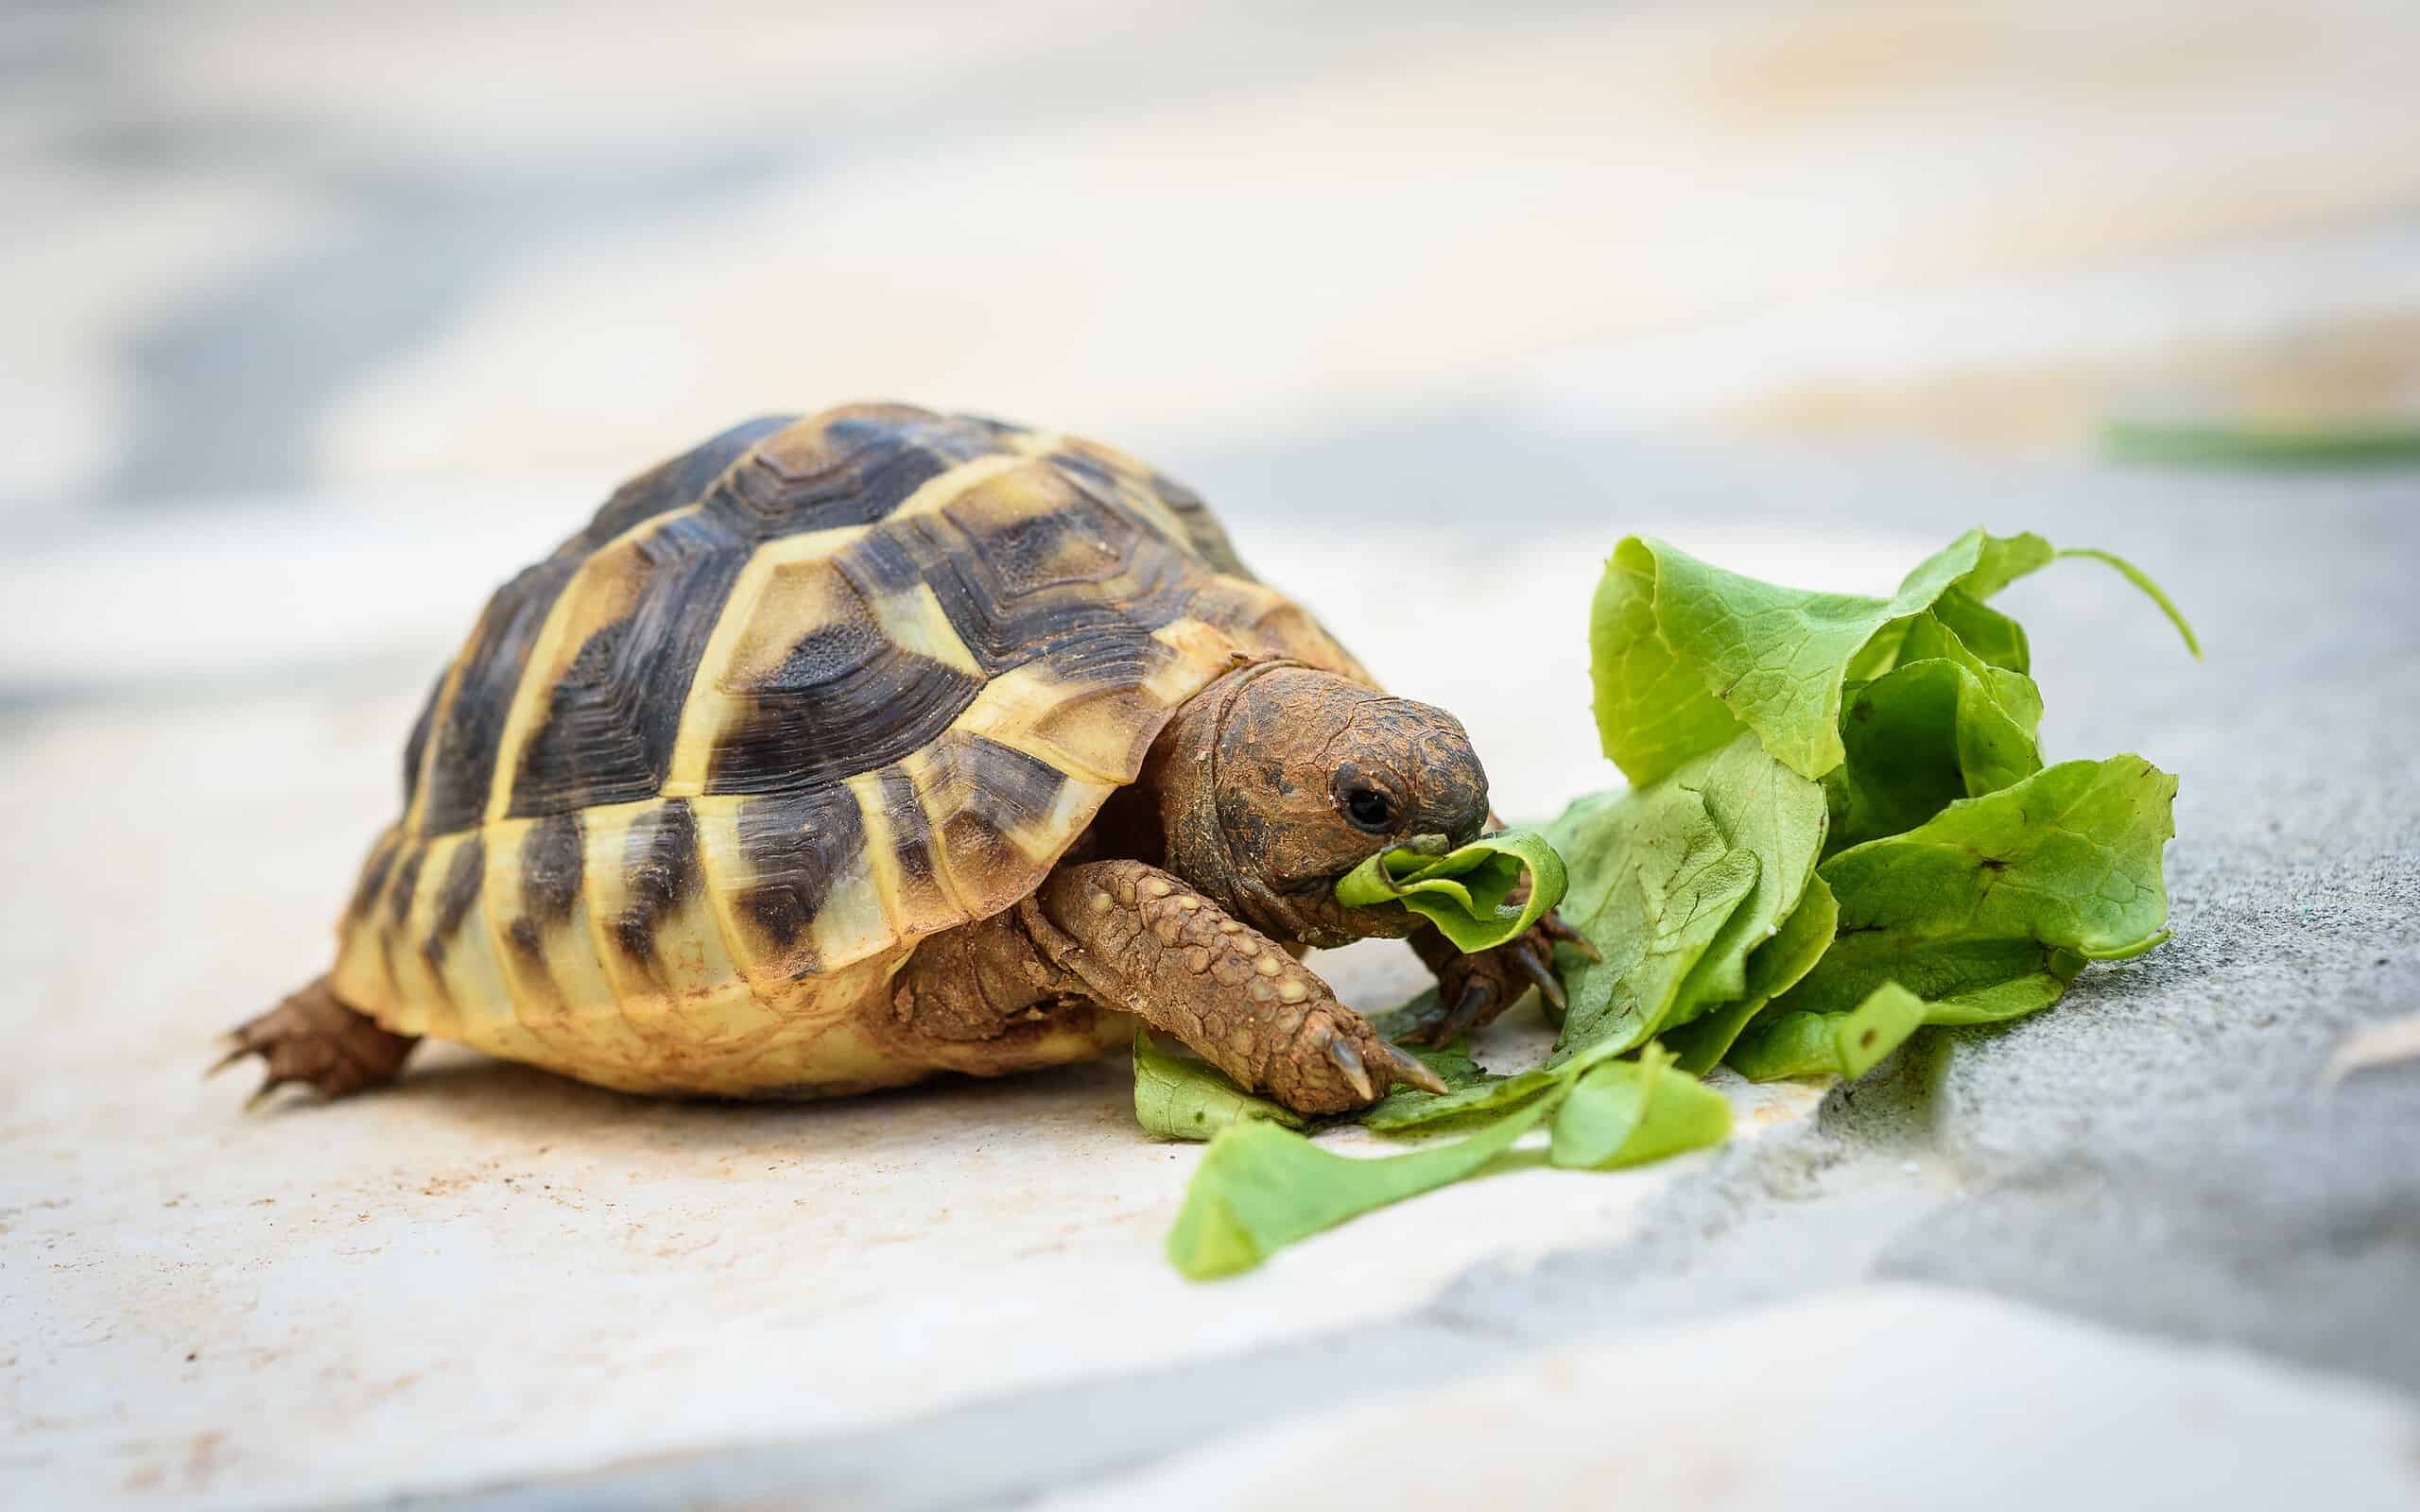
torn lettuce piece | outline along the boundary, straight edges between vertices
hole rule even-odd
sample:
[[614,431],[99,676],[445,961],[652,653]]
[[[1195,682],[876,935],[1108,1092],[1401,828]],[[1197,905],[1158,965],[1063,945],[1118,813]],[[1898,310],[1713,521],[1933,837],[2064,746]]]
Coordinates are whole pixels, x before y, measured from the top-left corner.
[[1246,1093],[1208,1062],[1167,1053],[1158,1047],[1148,1030],[1138,1025],[1133,1043],[1134,1108],[1137,1121],[1149,1134],[1164,1139],[1208,1141],[1222,1129],[1246,1120],[1266,1120],[1300,1129],[1305,1119],[1282,1105]]
[[1853,1009],[1825,1012],[1793,1010],[1767,1017],[1751,1027],[1729,1051],[1727,1063],[1748,1080],[1760,1082],[1791,1077],[1835,1075],[1848,1080],[1859,1077],[1927,1022],[1927,1004],[1904,988],[1888,981],[1873,990]]
[[1771,757],[1753,735],[1742,733],[1719,749],[1693,758],[1652,785],[1580,800],[1547,831],[1578,863],[1562,916],[1599,952],[1600,961],[1564,957],[1568,1008],[1555,1057],[1557,1063],[1600,1042],[1626,1051],[1744,994],[1746,960],[1800,904],[1828,826],[1824,790]]
[[2164,940],[2168,906],[2161,863],[2172,825],[2175,780],[2136,755],[2059,764],[1998,792],[1954,802],[1920,827],[1841,850],[1818,868],[1841,908],[1837,938],[1812,970],[1774,1004],[1775,1011],[1841,1012],[1857,1006],[1886,982],[1897,982],[1927,1002],[1930,1022],[1979,1022],[2018,1016],[2052,1003],[2087,959],[2124,959]]
[[1530,1100],[1567,1086],[1589,1068],[1613,1057],[1620,1047],[1602,1040],[1581,1055],[1560,1064],[1550,1064],[1506,1077],[1479,1070],[1466,1080],[1452,1084],[1448,1092],[1437,1095],[1410,1088],[1397,1091],[1359,1115],[1364,1125],[1387,1133],[1452,1124],[1516,1108]]
[[[1877,678],[1893,664],[1914,617],[1947,600],[1946,625],[1962,626],[1988,646],[1986,661],[2020,673],[2027,654],[2012,622],[1975,613],[1983,599],[2064,555],[2035,535],[1995,538],[1973,529],[1915,568],[1889,599],[1785,588],[1718,569],[1660,541],[1634,536],[1617,544],[1591,608],[1591,664],[1600,744],[1635,785],[1653,783],[1694,756],[1725,745],[1744,727],[1779,761],[1804,776],[1817,779],[1840,765],[1844,755],[1839,731],[1844,684]],[[2192,644],[2189,628],[2150,579],[2104,554],[2095,554],[2118,566],[2163,608]]]
[[1772,755],[1806,778],[1819,777],[1841,762],[1838,724],[1841,686],[1861,648],[1885,626],[1926,610],[1947,589],[1979,570],[1989,537],[1972,530],[1910,573],[1892,599],[1789,589],[1716,568],[1661,541],[1633,537],[1619,542],[1601,585],[1591,626],[1597,715],[1602,746],[1635,785],[1653,782],[1694,755],[1728,742],[1741,726],[1753,730]]
[[[1486,1071],[1469,1055],[1469,1041],[1463,1039],[1444,1047],[1403,1046],[1446,1082],[1447,1092],[1440,1094],[1402,1084],[1355,1117],[1357,1121],[1374,1128],[1394,1129],[1432,1121],[1420,1115],[1425,1106],[1451,1098],[1464,1091],[1506,1079]],[[1388,1015],[1373,1016],[1373,1025],[1379,1025]],[[1392,1040],[1394,1036],[1382,1026],[1380,1032]]]
[[1497,1158],[1552,1111],[1561,1097],[1549,1095],[1460,1141],[1389,1157],[1355,1159],[1322,1150],[1301,1135],[1258,1119],[1246,1119],[1222,1130],[1204,1152],[1165,1245],[1169,1261],[1188,1279],[1206,1280],[1251,1269],[1281,1247],[1365,1212],[1470,1177]]
[[[1560,855],[1543,833],[1510,829],[1483,836],[1444,855],[1436,856],[1399,847],[1370,858],[1337,883],[1336,897],[1348,906],[1371,906],[1397,902],[1428,919],[1464,954],[1491,949],[1521,936],[1560,902],[1565,891],[1565,869]],[[1527,880],[1529,891],[1520,903],[1507,902]]]
[[1641,1164],[1724,1142],[1731,1128],[1729,1100],[1676,1067],[1672,1054],[1651,1042],[1636,1060],[1617,1060],[1594,1067],[1579,1078],[1556,1108],[1548,1159],[1552,1165],[1571,1169],[1608,1170]]
[[1839,905],[1820,873],[1811,876],[1798,905],[1772,935],[1749,954],[1743,996],[1686,1023],[1667,1030],[1663,1039],[1676,1054],[1680,1070],[1701,1076],[1722,1062],[1734,1043],[1774,997],[1786,992],[1806,974],[1834,941]]
[[1733,847],[1716,824],[1702,795],[1675,782],[1582,798],[1548,828],[1557,845],[1584,859],[1561,916],[1600,954],[1598,961],[1564,953],[1566,1012],[1554,1057],[1562,1061],[1602,1044],[1618,1051],[1643,1042],[1658,1029],[1686,978],[1731,916],[1755,888],[1760,866],[1754,851]]

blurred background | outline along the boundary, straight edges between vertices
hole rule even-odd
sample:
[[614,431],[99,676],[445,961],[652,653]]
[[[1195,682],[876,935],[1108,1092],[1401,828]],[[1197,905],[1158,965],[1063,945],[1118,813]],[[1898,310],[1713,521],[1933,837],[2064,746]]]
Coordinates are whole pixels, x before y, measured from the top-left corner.
[[[883,395],[1094,434],[1179,472],[1232,514],[1304,522],[1575,512],[1626,528],[1652,503],[1577,437],[1789,458],[1916,452],[2059,465],[2106,453],[2116,426],[2241,425],[2370,437],[2420,419],[2420,142],[2411,94],[2420,9],[2390,3],[1690,7],[1063,4],[700,7],[461,5],[14,4],[0,13],[1,371],[1,708],[192,687],[195,677],[389,660],[420,669],[445,652],[488,587],[568,528],[620,477],[746,415]],[[1396,435],[1433,448],[1374,498],[1352,489]]]

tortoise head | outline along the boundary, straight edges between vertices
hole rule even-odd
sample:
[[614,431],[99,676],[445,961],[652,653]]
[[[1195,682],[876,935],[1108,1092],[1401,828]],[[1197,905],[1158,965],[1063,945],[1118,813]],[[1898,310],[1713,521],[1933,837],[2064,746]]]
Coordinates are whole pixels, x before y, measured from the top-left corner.
[[1487,777],[1461,724],[1442,708],[1385,695],[1335,675],[1287,662],[1259,662],[1230,672],[1188,701],[1154,748],[1152,765],[1170,868],[1238,918],[1282,941],[1329,947],[1371,935],[1408,935],[1420,921],[1399,907],[1347,909],[1332,896],[1337,879],[1379,850],[1405,844],[1459,845],[1479,834],[1489,816]]

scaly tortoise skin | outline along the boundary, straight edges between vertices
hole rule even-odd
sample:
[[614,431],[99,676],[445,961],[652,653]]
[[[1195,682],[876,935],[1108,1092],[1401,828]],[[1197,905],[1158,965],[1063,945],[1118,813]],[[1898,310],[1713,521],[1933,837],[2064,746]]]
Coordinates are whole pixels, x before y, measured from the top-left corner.
[[[826,1095],[906,1083],[944,1069],[987,1074],[1090,1057],[1130,1040],[1135,1014],[1183,1039],[1238,1078],[1312,1111],[1359,1106],[1394,1080],[1431,1081],[1297,962],[1303,946],[1412,930],[1401,910],[1342,910],[1327,885],[1371,851],[1417,832],[1467,839],[1485,816],[1485,776],[1450,714],[1377,693],[1366,671],[1299,607],[1252,577],[1199,498],[1141,463],[1094,442],[897,404],[862,404],[740,425],[623,485],[586,527],[497,591],[431,695],[405,747],[405,811],[373,845],[341,920],[334,970],[235,1034],[236,1054],[261,1053],[270,1076],[339,1094],[391,1078],[417,1037],[439,1037],[608,1087],[659,1094]],[[1541,979],[1550,928],[1505,952],[1463,958],[1430,933],[1414,942],[1447,988],[1431,1035],[1461,1032]],[[1340,810],[1349,795],[1357,811],[1393,808],[1376,830]]]

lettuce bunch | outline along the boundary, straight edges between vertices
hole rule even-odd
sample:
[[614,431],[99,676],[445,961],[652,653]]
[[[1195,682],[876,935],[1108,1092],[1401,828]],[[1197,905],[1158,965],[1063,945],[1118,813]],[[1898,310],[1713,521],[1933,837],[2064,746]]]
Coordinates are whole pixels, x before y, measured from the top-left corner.
[[[1988,604],[2008,584],[2066,556],[2102,560],[2152,596],[2199,656],[2190,627],[2156,585],[2115,556],[1971,531],[1916,567],[1890,598],[1792,590],[1729,573],[1651,539],[1617,545],[1590,609],[1591,664],[1599,738],[1629,785],[1582,799],[1544,831],[1568,873],[1561,914],[1598,952],[1560,955],[1568,1008],[1547,1063],[1513,1077],[1487,1074],[1460,1047],[1423,1056],[1452,1090],[1394,1092],[1359,1117],[1381,1132],[1467,1131],[1462,1139],[1387,1159],[1353,1160],[1313,1147],[1290,1114],[1138,1040],[1137,1109],[1147,1127],[1167,1137],[1213,1138],[1167,1244],[1172,1263],[1194,1278],[1248,1269],[1280,1246],[1378,1206],[1473,1175],[1544,1124],[1551,1164],[1603,1170],[1719,1143],[1728,1133],[1728,1102],[1696,1079],[1720,1066],[1750,1079],[1860,1075],[1923,1026],[2000,1022],[2048,1007],[2089,962],[2138,955],[2167,938],[2163,861],[2176,781],[2137,755],[2045,765],[2038,741],[2042,704],[2023,627]],[[1447,873],[1426,860],[1396,859],[1351,886],[1388,887],[1506,926],[1530,910],[1501,904],[1511,854],[1457,859],[1480,887],[1419,886]],[[1451,933],[1468,950],[1503,936],[1477,927]]]

